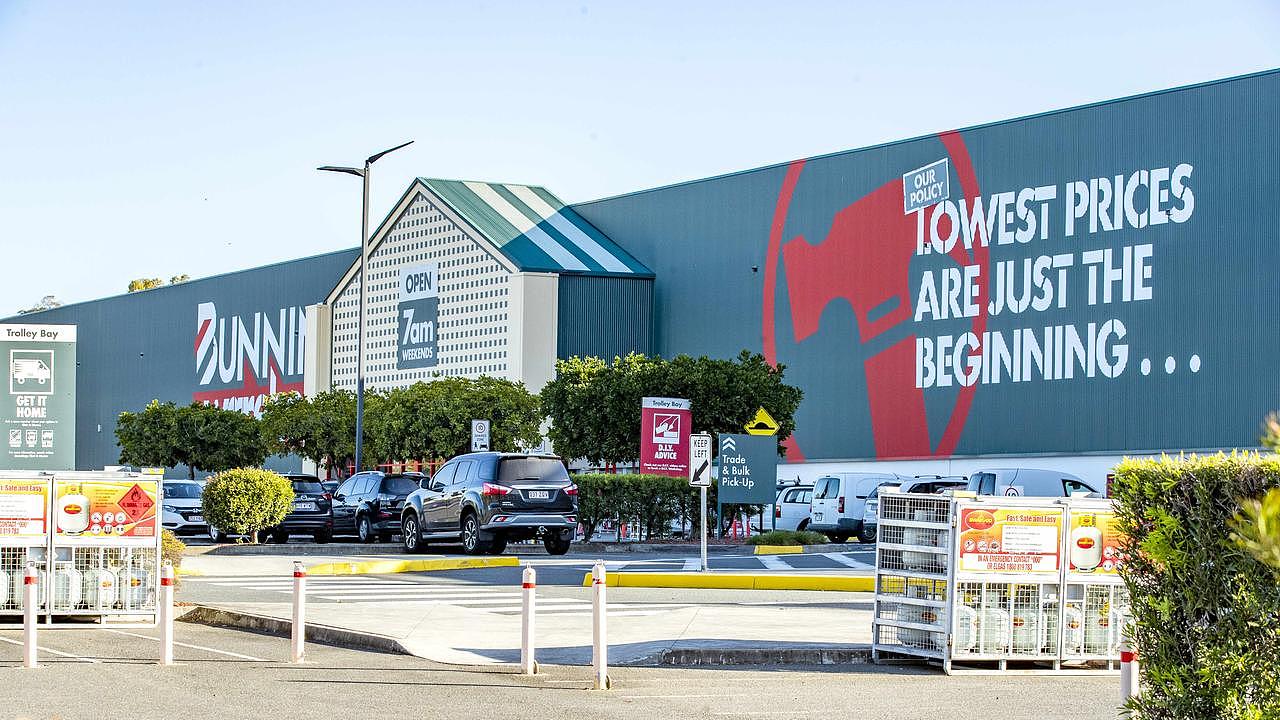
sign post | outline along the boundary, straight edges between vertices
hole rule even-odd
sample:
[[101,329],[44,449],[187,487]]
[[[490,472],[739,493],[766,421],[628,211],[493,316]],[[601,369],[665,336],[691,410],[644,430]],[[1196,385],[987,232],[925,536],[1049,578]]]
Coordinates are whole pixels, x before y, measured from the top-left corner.
[[471,452],[477,452],[488,451],[490,448],[490,434],[491,428],[489,420],[473,419],[471,422]]
[[[759,407],[754,417],[743,427],[749,435],[760,436],[775,436],[781,427],[764,407]],[[771,513],[771,529],[776,531],[777,514],[775,507]],[[776,503],[776,496],[772,502]]]
[[708,531],[706,514],[707,498],[707,488],[711,485],[710,466],[712,455],[712,436],[707,433],[699,433],[690,436],[690,485],[700,488],[700,501],[699,510],[700,520],[701,572],[708,571],[707,548]]
[[760,436],[740,434],[720,434],[719,447],[718,507],[727,504],[766,505],[776,501],[777,449],[776,439],[772,435]]
[[642,412],[640,452],[640,473],[680,477],[687,477],[689,473],[689,447],[691,416],[691,402],[686,399],[646,397],[642,399]]
[[75,467],[76,353],[76,325],[13,325],[0,325],[0,352],[5,368],[0,406],[0,447],[4,448],[0,466],[8,470],[52,471]]

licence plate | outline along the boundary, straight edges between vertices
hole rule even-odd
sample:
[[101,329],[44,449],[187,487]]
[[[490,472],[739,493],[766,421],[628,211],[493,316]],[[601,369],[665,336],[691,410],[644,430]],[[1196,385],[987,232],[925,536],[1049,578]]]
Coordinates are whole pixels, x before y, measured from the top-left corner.
[[314,511],[317,509],[315,503],[311,502],[296,502],[292,505],[294,510],[305,511]]
[[193,515],[189,517],[189,522],[197,523],[205,521],[202,515]]
[[822,521],[823,517],[823,513],[815,513],[813,517],[814,520],[819,522]]
[[530,490],[529,493],[529,498],[533,500],[544,500],[549,499],[549,491],[545,490]]

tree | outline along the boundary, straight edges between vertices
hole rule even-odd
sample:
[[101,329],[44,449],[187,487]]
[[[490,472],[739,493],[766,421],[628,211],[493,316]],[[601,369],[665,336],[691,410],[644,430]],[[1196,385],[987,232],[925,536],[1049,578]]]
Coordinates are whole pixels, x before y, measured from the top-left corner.
[[491,377],[469,378],[445,377],[389,391],[371,404],[366,400],[366,426],[369,436],[368,448],[371,456],[383,462],[400,460],[446,458],[470,451],[471,419],[488,419],[491,425],[491,449],[512,452],[537,445],[541,438],[539,429],[541,418],[538,399],[520,383]]
[[33,313],[61,307],[63,303],[57,299],[55,295],[46,295],[33,307],[19,310],[18,315]]
[[802,399],[802,391],[783,382],[785,365],[772,366],[760,355],[744,351],[734,360],[681,356],[668,360],[636,354],[615,358],[611,364],[593,357],[557,361],[557,377],[545,386],[541,395],[543,409],[552,421],[550,436],[558,455],[601,463],[633,462],[639,457],[641,400],[648,395],[691,399],[694,430],[716,432],[741,432],[760,407],[764,407],[781,425],[777,437],[780,453],[786,453],[781,444],[795,429],[794,415]]
[[[294,393],[281,393],[268,398],[262,406],[260,427],[267,450],[275,454],[293,453],[330,469],[339,469],[354,460],[355,410],[355,394],[349,391],[337,389],[321,392],[310,398]],[[369,402],[371,394],[366,392],[366,405],[375,404]],[[370,436],[366,426],[366,444]]]
[[155,399],[140,413],[120,413],[116,430],[117,443],[121,448],[120,462],[124,464],[169,467],[185,464],[193,480],[197,470],[215,472],[235,467],[260,465],[268,453],[254,418],[246,414],[201,403],[179,407],[171,402],[162,403]]
[[184,273],[171,277],[169,284],[174,285],[182,283],[190,280],[190,276]]
[[128,292],[130,293],[158,288],[164,284],[162,278],[140,278],[130,281],[128,288]]
[[117,445],[121,447],[120,462],[127,465],[140,466],[171,467],[181,463],[175,440],[177,408],[173,402],[161,403],[157,400],[152,400],[143,411],[135,413],[129,412],[120,413],[115,431]]

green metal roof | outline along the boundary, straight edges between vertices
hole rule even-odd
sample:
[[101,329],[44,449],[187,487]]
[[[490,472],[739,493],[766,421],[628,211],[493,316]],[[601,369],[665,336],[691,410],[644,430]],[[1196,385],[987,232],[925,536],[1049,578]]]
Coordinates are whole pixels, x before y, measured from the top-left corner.
[[523,271],[652,277],[652,272],[577,213],[544,188],[525,185],[419,178],[421,182],[496,246]]

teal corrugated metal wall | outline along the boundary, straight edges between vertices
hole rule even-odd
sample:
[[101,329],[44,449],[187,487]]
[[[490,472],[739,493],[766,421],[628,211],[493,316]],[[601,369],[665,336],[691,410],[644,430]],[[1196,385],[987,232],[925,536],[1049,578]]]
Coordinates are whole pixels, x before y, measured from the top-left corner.
[[652,305],[653,301],[653,279],[640,278],[562,275],[559,279],[559,323],[557,357],[564,358],[575,356],[596,356],[608,359],[634,351],[649,354],[653,351]]

